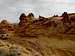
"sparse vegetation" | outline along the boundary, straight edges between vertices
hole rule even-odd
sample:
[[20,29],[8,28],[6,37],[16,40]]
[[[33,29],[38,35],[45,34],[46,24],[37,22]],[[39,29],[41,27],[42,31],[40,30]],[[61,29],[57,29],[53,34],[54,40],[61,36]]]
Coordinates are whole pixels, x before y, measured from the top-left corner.
[[9,49],[9,50],[4,48],[0,48],[0,56],[20,56],[20,53],[18,53],[17,49],[13,48],[15,49]]

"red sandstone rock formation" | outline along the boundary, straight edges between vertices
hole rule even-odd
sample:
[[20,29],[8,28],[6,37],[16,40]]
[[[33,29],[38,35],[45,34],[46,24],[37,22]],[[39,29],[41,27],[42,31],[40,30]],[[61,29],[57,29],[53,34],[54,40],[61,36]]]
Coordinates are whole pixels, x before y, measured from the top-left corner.
[[65,12],[62,14],[63,20],[62,18],[63,23],[70,23],[69,14],[68,16],[67,12]]
[[[74,22],[71,22],[75,20],[74,17],[75,19],[75,17],[72,16],[75,16],[71,14],[71,15],[66,12],[65,12],[61,15],[63,16],[53,17],[49,19],[49,18],[42,17],[44,16],[38,16],[40,17],[36,20],[32,20],[35,19],[37,18],[35,18],[33,13],[30,13],[26,16],[24,13],[22,14],[21,15],[19,19],[20,19],[19,26],[20,26],[19,29],[20,27],[19,31],[23,36],[28,35],[26,36],[32,35],[36,35],[37,33],[38,30],[39,32],[38,33],[41,34],[39,33],[41,32],[42,34],[46,32],[48,32],[50,31],[51,34],[51,32],[54,33],[52,32],[57,33],[55,32],[60,33],[68,33],[66,32],[72,33],[70,31],[71,29],[75,29],[74,24]],[[42,31],[46,31],[44,32],[42,32]],[[48,33],[48,34],[49,34],[50,33]]]
[[11,24],[6,21],[8,20],[5,20],[1,21],[0,25],[0,29],[1,29],[6,32],[14,32],[15,30],[14,26]]
[[33,13],[29,13],[27,16],[23,13],[22,13],[19,19],[20,20],[19,25],[21,26],[25,26],[23,27],[27,26],[28,26],[28,25],[34,18],[34,14]]

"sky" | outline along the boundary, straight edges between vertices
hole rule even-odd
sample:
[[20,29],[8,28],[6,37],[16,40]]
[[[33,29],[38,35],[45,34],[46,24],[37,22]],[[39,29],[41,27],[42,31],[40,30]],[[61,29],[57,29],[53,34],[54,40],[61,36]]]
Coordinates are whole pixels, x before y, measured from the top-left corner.
[[0,0],[0,20],[6,19],[7,20],[10,22],[16,23],[14,22],[19,22],[19,19],[18,19],[21,13],[23,13],[27,14],[31,12],[34,13],[35,16],[39,16],[39,15],[44,16],[48,17],[46,16],[51,16],[55,14],[61,15],[63,12],[67,12],[72,13],[73,12],[74,14],[75,10],[75,0]]

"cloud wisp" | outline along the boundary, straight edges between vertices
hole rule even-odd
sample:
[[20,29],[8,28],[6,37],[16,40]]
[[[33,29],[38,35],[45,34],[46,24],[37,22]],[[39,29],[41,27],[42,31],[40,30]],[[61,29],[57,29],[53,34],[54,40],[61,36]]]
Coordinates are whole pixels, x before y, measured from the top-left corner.
[[50,16],[56,14],[60,14],[65,11],[70,12],[75,12],[75,5],[74,7],[75,0],[0,0],[0,17],[1,19],[5,18],[9,18],[11,21],[12,22],[17,22],[18,20],[18,18],[22,12],[25,12],[26,14],[30,12],[33,12],[36,16],[39,15],[46,16]]

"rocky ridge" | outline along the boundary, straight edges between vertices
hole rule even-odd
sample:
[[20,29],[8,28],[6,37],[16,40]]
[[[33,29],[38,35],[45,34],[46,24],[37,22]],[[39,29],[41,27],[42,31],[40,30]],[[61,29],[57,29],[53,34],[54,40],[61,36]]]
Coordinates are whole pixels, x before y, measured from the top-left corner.
[[20,19],[19,17],[20,22],[14,26],[14,25],[9,23],[5,20],[3,20],[0,24],[0,53],[1,51],[0,56],[2,55],[5,56],[12,56],[10,55],[15,56],[75,56],[75,34],[74,36],[75,32],[75,28],[74,27],[75,23],[74,19],[75,21],[75,14],[73,13],[74,14],[69,14],[66,12],[65,12],[60,16],[54,16],[46,18],[47,17],[40,16],[37,18],[36,19],[33,13],[28,13],[30,14],[26,15],[23,13],[21,14]]

